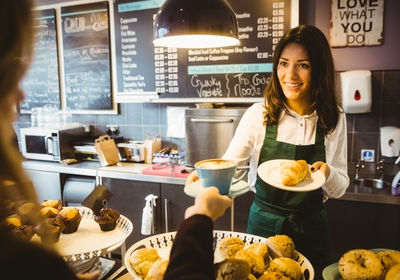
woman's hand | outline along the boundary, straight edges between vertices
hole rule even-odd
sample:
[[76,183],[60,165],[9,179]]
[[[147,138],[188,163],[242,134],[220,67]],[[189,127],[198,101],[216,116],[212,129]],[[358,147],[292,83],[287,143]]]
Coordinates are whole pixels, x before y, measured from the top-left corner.
[[311,172],[316,172],[314,171],[320,170],[324,175],[327,180],[330,174],[330,170],[329,166],[325,163],[321,161],[316,161],[318,162],[313,163],[311,167]]
[[185,214],[185,218],[189,217],[196,214],[200,214],[205,215],[209,217],[214,221],[225,213],[226,209],[230,207],[233,201],[227,196],[220,195],[218,189],[215,187],[209,187],[201,190],[198,196],[196,197],[194,205],[187,208]]
[[192,171],[194,172],[190,173],[186,180],[185,185],[187,185],[199,180],[199,178],[196,171]]

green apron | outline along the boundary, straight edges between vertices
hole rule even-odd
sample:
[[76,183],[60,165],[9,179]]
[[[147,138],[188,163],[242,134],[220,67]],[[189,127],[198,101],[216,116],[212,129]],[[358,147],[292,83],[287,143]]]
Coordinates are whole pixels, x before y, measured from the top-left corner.
[[[330,244],[329,231],[326,212],[323,208],[323,195],[321,189],[308,192],[292,192],[283,190],[273,187],[266,183],[258,176],[255,184],[256,192],[254,201],[250,209],[247,232],[259,236],[268,237],[277,234],[286,234],[292,238],[298,251],[307,257],[313,265],[316,272],[316,279],[320,278],[320,270],[331,262],[330,251]],[[325,155],[324,136],[317,127],[315,144],[311,145],[294,145],[276,140],[277,129],[277,125],[269,125],[266,130],[266,134],[260,155],[259,161],[259,165],[266,161],[276,159],[305,159],[309,165],[319,160],[325,162]]]

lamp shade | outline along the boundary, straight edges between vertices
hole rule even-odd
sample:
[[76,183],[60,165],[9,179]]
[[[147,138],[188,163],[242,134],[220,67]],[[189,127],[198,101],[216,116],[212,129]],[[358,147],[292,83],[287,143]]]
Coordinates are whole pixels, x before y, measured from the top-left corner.
[[234,12],[226,0],[166,0],[159,10],[155,20],[154,29],[154,45],[158,46],[182,48],[206,48],[230,46],[241,44],[238,38],[238,23]]

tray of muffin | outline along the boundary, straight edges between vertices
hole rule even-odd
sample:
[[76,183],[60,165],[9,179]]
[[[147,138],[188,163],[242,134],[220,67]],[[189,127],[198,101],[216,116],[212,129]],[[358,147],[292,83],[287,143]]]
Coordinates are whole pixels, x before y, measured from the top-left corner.
[[[60,253],[67,262],[74,263],[95,258],[106,254],[119,247],[132,232],[133,226],[130,220],[114,209],[108,208],[103,208],[96,216],[90,208],[84,207],[63,207],[61,200],[48,200],[41,203],[39,209],[37,209],[34,203],[29,202],[24,204],[17,209],[16,213],[7,218],[9,224],[14,226],[16,234],[34,242],[43,242],[53,243],[54,248]],[[38,226],[34,227],[24,223],[24,214],[37,210],[40,212],[45,221]]]
[[[286,235],[277,235],[266,238],[254,235],[244,233],[227,231],[213,230],[214,242],[214,253],[215,279],[219,280],[230,279],[277,279],[310,280],[314,279],[314,270],[309,260],[299,252],[295,250],[295,245],[290,237]],[[131,246],[127,251],[124,258],[124,264],[132,278],[139,280],[144,279],[150,280],[155,279],[162,279],[168,265],[168,261],[176,231],[152,236],[144,239]],[[281,253],[279,257],[272,253],[270,246]]]

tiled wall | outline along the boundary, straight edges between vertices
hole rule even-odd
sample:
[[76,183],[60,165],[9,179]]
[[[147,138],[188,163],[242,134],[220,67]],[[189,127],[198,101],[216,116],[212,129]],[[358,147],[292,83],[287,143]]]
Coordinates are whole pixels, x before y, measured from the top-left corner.
[[[373,96],[372,110],[370,113],[360,114],[347,114],[348,144],[348,151],[349,171],[352,171],[356,162],[360,159],[361,149],[375,149],[375,163],[383,159],[385,163],[384,168],[389,180],[398,169],[394,164],[395,158],[381,156],[380,139],[380,127],[385,126],[395,126],[400,127],[400,71],[372,71],[372,98]],[[369,171],[370,173],[374,171],[374,164]]]
[[[380,153],[380,139],[379,128],[382,126],[395,126],[400,127],[400,71],[372,71],[373,100],[372,112],[363,114],[347,114],[348,132],[348,150],[349,172],[353,173],[355,164],[360,157],[360,153],[361,149],[374,149],[376,153],[375,161],[385,160],[385,172],[390,178],[398,169],[394,164],[395,158],[382,157]],[[107,129],[105,125],[112,124],[118,124],[122,136],[135,140],[144,140],[148,132],[151,136],[161,135],[163,142],[163,146],[169,145],[173,145],[181,150],[185,150],[185,140],[182,138],[171,138],[167,137],[167,106],[193,106],[193,104],[164,104],[142,103],[126,103],[124,104],[119,104],[119,115],[73,115],[74,120],[86,124],[90,124],[94,126],[98,135],[104,134]],[[16,128],[30,125],[30,115],[20,115],[20,120],[15,124]],[[374,171],[374,165],[371,165],[369,169],[370,173]]]

